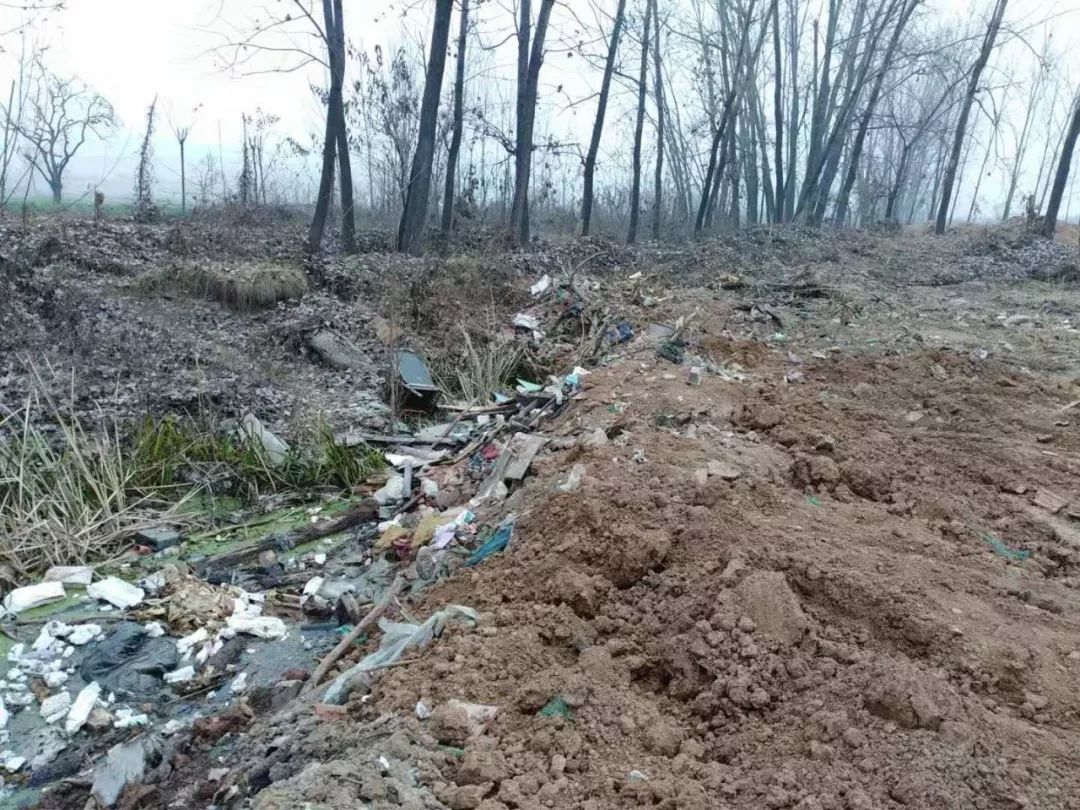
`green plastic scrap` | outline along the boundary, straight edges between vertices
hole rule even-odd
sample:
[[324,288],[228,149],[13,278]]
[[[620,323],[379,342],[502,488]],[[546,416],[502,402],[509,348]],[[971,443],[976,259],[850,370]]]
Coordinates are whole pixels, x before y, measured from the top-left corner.
[[821,500],[815,496],[805,496],[808,503],[814,506],[820,507],[822,504]]
[[572,711],[570,707],[561,696],[555,695],[540,711],[538,715],[548,717],[560,716],[569,720],[572,716]]
[[985,532],[979,532],[978,535],[988,544],[993,551],[1003,558],[1014,561],[1022,562],[1031,557],[1032,553],[1030,550],[1018,549],[1011,548],[993,535]]

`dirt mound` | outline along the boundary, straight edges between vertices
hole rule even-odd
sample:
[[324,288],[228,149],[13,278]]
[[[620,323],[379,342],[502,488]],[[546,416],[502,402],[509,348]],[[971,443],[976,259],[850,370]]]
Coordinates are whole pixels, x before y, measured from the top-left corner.
[[[1030,517],[1027,501],[983,480],[980,464],[1008,455],[1013,476],[1074,492],[1076,471],[1047,470],[1028,424],[1048,419],[1061,402],[1034,381],[994,389],[1000,369],[935,355],[881,361],[839,359],[812,367],[813,386],[750,391],[711,379],[698,390],[664,380],[648,362],[596,375],[573,429],[582,432],[622,419],[621,442],[568,452],[589,470],[580,493],[548,494],[555,477],[526,489],[520,533],[505,556],[435,589],[426,602],[467,601],[488,613],[480,634],[446,639],[410,668],[386,674],[372,703],[406,713],[419,698],[433,705],[458,698],[501,707],[486,736],[464,746],[499,750],[507,769],[483,794],[491,807],[559,806],[816,807],[1065,806],[1078,788],[1075,758],[1041,728],[1052,723],[1057,738],[1077,738],[1075,624],[1061,609],[1078,601],[1053,572],[1066,549],[1064,538],[1045,532],[1030,546],[1015,529]],[[678,390],[686,408],[712,399],[737,401],[735,432],[721,420],[701,418],[679,430],[655,427],[648,413],[662,390]],[[967,525],[984,527],[1035,553],[1026,563],[1005,560]],[[916,516],[919,505],[949,497],[951,519]],[[808,479],[789,476],[800,451],[819,459]],[[734,480],[708,475],[709,460],[720,459],[743,471]],[[1025,608],[1009,579],[1032,589],[1026,604],[1043,599],[1060,609]],[[1058,431],[1059,452],[1077,450],[1076,436]],[[845,393],[843,407],[821,402],[824,390]],[[927,409],[927,422],[906,419],[914,401]],[[948,385],[928,372],[932,362],[950,369]],[[771,432],[793,431],[797,440],[785,448]],[[776,408],[783,419],[739,417]],[[618,417],[600,404],[613,400],[623,403]]]

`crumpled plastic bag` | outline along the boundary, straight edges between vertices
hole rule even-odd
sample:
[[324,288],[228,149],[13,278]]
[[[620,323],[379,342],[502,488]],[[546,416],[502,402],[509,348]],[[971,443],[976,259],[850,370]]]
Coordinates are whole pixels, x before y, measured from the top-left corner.
[[435,638],[440,636],[449,621],[456,618],[475,626],[478,620],[477,612],[469,607],[458,605],[450,605],[433,614],[422,624],[396,622],[386,619],[379,619],[379,626],[383,633],[380,648],[340,675],[332,682],[323,699],[327,704],[343,704],[357,679],[365,673],[383,668],[400,660],[407,649],[423,649]]

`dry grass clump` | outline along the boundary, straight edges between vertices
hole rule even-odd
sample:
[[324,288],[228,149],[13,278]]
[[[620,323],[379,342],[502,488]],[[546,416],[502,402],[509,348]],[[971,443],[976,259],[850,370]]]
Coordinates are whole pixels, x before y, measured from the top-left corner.
[[299,298],[308,290],[307,278],[302,268],[285,262],[245,261],[241,262],[195,262],[179,263],[154,273],[143,281],[144,288],[155,289],[170,286],[220,302],[237,311],[251,311],[271,307],[281,301]]
[[[35,392],[17,409],[0,413],[0,560],[20,578],[51,565],[80,563],[114,554],[128,544],[133,532],[162,522],[162,513],[153,507],[153,493],[135,488],[136,467],[126,456],[116,432],[89,435],[74,418],[62,413],[45,395]],[[43,427],[33,417],[43,409],[48,413],[50,429]]]

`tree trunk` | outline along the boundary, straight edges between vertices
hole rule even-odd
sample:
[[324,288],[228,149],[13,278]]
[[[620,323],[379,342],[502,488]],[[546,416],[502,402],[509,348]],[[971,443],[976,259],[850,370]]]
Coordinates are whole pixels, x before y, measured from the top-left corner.
[[456,187],[456,177],[463,130],[464,104],[464,85],[466,65],[466,51],[469,20],[469,0],[461,0],[460,22],[454,91],[453,127],[447,162],[441,229],[444,234],[449,234],[452,228]]
[[[306,251],[309,255],[317,254],[321,248],[332,198],[337,137],[336,124],[333,101],[328,97],[320,182],[316,205],[308,235]],[[333,15],[332,0],[323,0],[324,18],[327,24],[326,41],[331,77],[331,93],[335,81],[334,58]]]
[[60,204],[62,201],[62,179],[59,177],[54,177],[49,183],[52,195],[52,199],[55,204]]
[[[775,129],[774,147],[775,175],[775,190],[770,215],[772,221],[778,223],[783,221],[784,180],[783,169],[783,90],[783,65],[779,10],[779,4],[775,3],[773,7],[774,90],[774,107]],[[762,140],[762,150],[767,161],[767,144]]]
[[885,221],[890,222],[897,221],[896,210],[898,200],[904,181],[912,144],[905,144],[902,150],[893,182],[888,193],[886,209],[884,216]]
[[968,224],[972,222],[977,207],[978,193],[981,187],[982,180],[986,173],[986,168],[995,145],[1005,103],[1006,90],[1001,101],[1001,105],[991,122],[991,131],[982,163],[978,172],[967,219]]
[[[762,25],[755,47],[744,67],[743,62],[749,42],[749,28],[755,3],[751,0],[747,11],[738,49],[733,64],[731,87],[725,100],[720,122],[715,132],[710,151],[710,158],[703,186],[703,192],[695,221],[694,234],[697,238],[711,222],[720,183],[727,161],[727,150],[722,149],[741,88],[742,81],[741,72],[751,77],[767,32],[767,26]],[[774,4],[779,0],[773,0]]]
[[978,82],[992,52],[1007,4],[1007,0],[998,0],[981,47],[979,55],[973,68],[962,106],[948,162],[945,169],[941,196],[935,226],[935,234],[942,235],[946,229],[956,176],[971,108],[978,88]]
[[846,175],[837,199],[835,218],[836,224],[841,227],[847,218],[850,201],[850,194],[856,180],[860,159],[871,120],[882,91],[885,78],[891,67],[900,38],[915,9],[921,0],[910,0],[897,22],[881,65],[873,86],[853,144]]
[[[342,248],[347,254],[356,253],[355,218],[351,164],[343,102],[343,88],[345,68],[345,45],[342,0],[333,0],[333,16],[326,16],[327,35],[331,40],[329,50],[331,54],[331,92],[329,101],[335,123],[340,180]],[[324,16],[328,8],[324,1]]]
[[581,235],[588,236],[590,232],[594,192],[594,175],[606,113],[621,31],[623,25],[626,0],[619,0],[614,19],[599,96],[597,112],[594,121],[589,147],[585,160],[581,219]]
[[788,147],[786,172],[784,178],[783,221],[788,222],[794,218],[795,202],[799,116],[800,116],[798,59],[799,41],[798,0],[789,0],[789,39],[788,58],[790,65],[790,111],[788,121]]
[[179,140],[180,158],[181,188],[182,216],[186,216],[186,178],[185,155],[185,140]]
[[[515,187],[510,220],[510,229],[515,242],[520,245],[527,245],[530,237],[528,204],[533,144],[533,137],[538,89],[539,74],[543,59],[544,40],[555,0],[542,0],[532,40],[530,53],[528,16],[530,11],[530,0],[521,0],[521,26],[519,30],[518,103],[518,127],[515,151]],[[524,74],[521,65],[523,48],[528,55]],[[523,75],[525,80],[522,88],[521,83]]]
[[1010,180],[1003,212],[1002,221],[1007,221],[1011,212],[1011,208],[1028,143],[1028,138],[1036,109],[1039,105],[1039,93],[1045,68],[1040,64],[1033,82],[1031,92],[1025,112],[1025,117],[1021,132],[1016,147],[1013,165],[1010,172]]
[[657,157],[654,178],[654,189],[652,235],[653,240],[659,241],[661,233],[663,189],[665,118],[665,101],[662,74],[660,25],[659,21],[657,0],[649,0],[652,8],[653,29],[654,81],[657,112]]
[[1059,209],[1068,179],[1073,155],[1080,132],[1080,94],[1074,102],[1074,109],[1062,149],[1054,179],[1049,201],[1043,218],[1042,233],[1046,238],[1054,238]]
[[398,230],[398,250],[420,256],[428,212],[439,103],[444,72],[453,4],[453,0],[437,0],[436,4],[429,57],[421,106],[417,146],[412,163],[406,199]]
[[647,9],[643,22],[643,34],[638,83],[638,99],[632,159],[632,181],[627,244],[632,244],[636,242],[640,210],[642,146],[647,90],[647,74],[649,50],[650,24],[650,15]]

